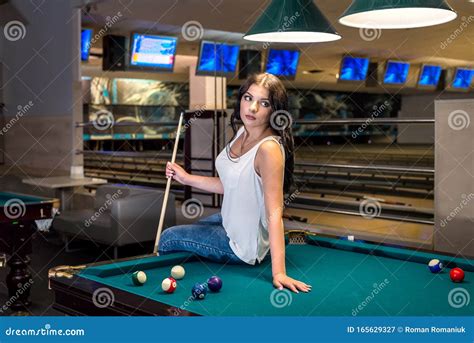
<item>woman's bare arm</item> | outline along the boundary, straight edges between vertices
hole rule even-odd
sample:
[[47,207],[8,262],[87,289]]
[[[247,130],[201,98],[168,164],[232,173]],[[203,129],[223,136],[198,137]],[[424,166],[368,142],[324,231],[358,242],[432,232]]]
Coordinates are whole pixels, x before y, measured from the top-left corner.
[[171,177],[175,180],[182,184],[201,189],[208,192],[220,194],[224,194],[224,189],[219,177],[213,177],[194,175],[188,173],[179,165],[175,163],[168,162],[166,168],[166,176]]
[[280,288],[285,287],[295,292],[302,291],[307,292],[311,290],[311,286],[297,280],[293,279],[286,274],[285,255],[284,227],[283,222],[283,198],[284,164],[283,156],[277,143],[272,141],[268,141],[263,143],[259,149],[257,157],[258,167],[261,175],[264,192],[264,200],[269,234],[269,238],[272,267],[273,283],[275,287]]
[[224,189],[219,177],[211,177],[195,175],[187,174],[190,176],[186,180],[186,184],[193,187],[198,188],[205,191],[212,192],[210,193],[224,194]]

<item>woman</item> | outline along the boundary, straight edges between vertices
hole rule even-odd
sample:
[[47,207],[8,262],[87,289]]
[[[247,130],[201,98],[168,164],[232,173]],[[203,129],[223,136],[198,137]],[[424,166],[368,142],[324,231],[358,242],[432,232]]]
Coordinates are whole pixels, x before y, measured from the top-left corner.
[[[216,167],[219,177],[209,177],[188,174],[180,165],[167,163],[166,175],[181,183],[213,193],[224,194],[221,212],[201,220],[194,224],[177,226],[164,230],[160,241],[159,250],[161,254],[177,251],[189,251],[218,262],[255,264],[261,262],[270,250],[272,267],[273,285],[280,289],[287,288],[295,292],[311,290],[311,286],[287,276],[285,265],[285,249],[283,219],[283,201],[284,191],[288,192],[292,183],[293,165],[293,142],[288,111],[288,97],[284,86],[278,78],[270,74],[265,73],[250,76],[240,88],[235,110],[231,117],[231,125],[234,132],[234,136],[216,159]],[[287,114],[286,125],[281,126],[281,114]],[[237,121],[242,121],[243,126],[237,131]]]

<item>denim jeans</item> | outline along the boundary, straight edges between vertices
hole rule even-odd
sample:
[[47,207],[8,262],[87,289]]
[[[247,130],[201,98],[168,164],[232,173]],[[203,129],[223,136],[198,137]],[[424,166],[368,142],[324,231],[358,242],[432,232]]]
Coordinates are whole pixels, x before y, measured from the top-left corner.
[[225,230],[222,224],[222,217],[220,213],[215,214],[204,218],[192,224],[175,226],[165,229],[161,236],[158,250],[160,255],[163,255],[174,252],[183,251],[190,252],[213,261],[221,263],[245,263],[238,257],[234,253],[230,247],[228,238]]

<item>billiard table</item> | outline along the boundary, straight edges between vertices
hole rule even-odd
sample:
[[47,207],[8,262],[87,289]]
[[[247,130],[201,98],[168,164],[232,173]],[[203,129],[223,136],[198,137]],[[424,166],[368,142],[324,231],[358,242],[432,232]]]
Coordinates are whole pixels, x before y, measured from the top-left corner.
[[[29,254],[32,252],[31,238],[35,231],[35,220],[53,218],[53,208],[59,206],[57,199],[50,199],[9,192],[0,192],[0,253],[10,256],[6,264],[11,268],[6,278],[6,282],[8,289],[9,298],[12,302],[8,306],[13,310],[21,310],[30,305],[29,296],[32,284],[30,281],[31,276],[27,269],[30,262]],[[2,261],[6,258],[2,256]]]
[[[272,285],[271,262],[268,258],[258,265],[226,265],[213,263],[189,253],[174,253],[160,256],[150,255],[79,266],[60,266],[49,270],[49,284],[55,295],[54,308],[70,315],[159,315],[184,316],[193,315],[216,316],[447,316],[465,316],[474,313],[473,301],[459,307],[459,294],[474,295],[474,260],[371,243],[352,241],[300,232],[290,232],[287,236],[286,254],[287,274],[312,285],[311,293],[292,293],[275,289]],[[212,275],[219,275],[223,281],[223,288],[218,293],[209,293],[204,300],[193,299],[191,295],[192,286],[196,283],[204,283]],[[463,268],[466,273],[465,281],[458,284],[451,282],[448,268],[438,274],[431,273],[426,263],[434,257],[441,259],[450,268],[456,266]],[[177,281],[178,287],[174,293],[168,294],[161,290],[161,281],[170,275],[171,268],[178,264],[183,265],[186,271],[185,278]],[[139,287],[132,282],[132,272],[142,269],[147,275],[147,282]]]

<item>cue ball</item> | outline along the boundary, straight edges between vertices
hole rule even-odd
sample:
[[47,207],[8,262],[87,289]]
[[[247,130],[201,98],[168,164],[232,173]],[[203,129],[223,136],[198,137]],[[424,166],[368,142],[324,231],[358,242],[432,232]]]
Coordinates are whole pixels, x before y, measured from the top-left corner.
[[209,278],[207,282],[208,288],[213,292],[218,292],[222,287],[222,280],[217,276],[213,276]]
[[176,290],[177,286],[177,283],[175,279],[171,277],[167,278],[162,281],[162,286],[161,284],[163,291],[164,291],[168,293],[172,293]]
[[185,269],[180,265],[175,265],[171,270],[171,276],[176,279],[178,280],[184,278],[185,274]]
[[201,284],[197,283],[193,286],[192,290],[192,294],[193,298],[198,299],[204,299],[207,293],[207,290],[205,286]]
[[428,264],[428,266],[431,272],[434,273],[439,273],[443,268],[443,264],[439,261],[441,260],[436,259],[432,259]]
[[458,267],[454,268],[450,271],[450,277],[453,282],[462,282],[464,279],[464,275],[465,277],[464,271],[460,268],[456,268]]
[[132,280],[135,285],[143,285],[147,280],[147,276],[145,272],[141,271],[137,271],[132,274]]

